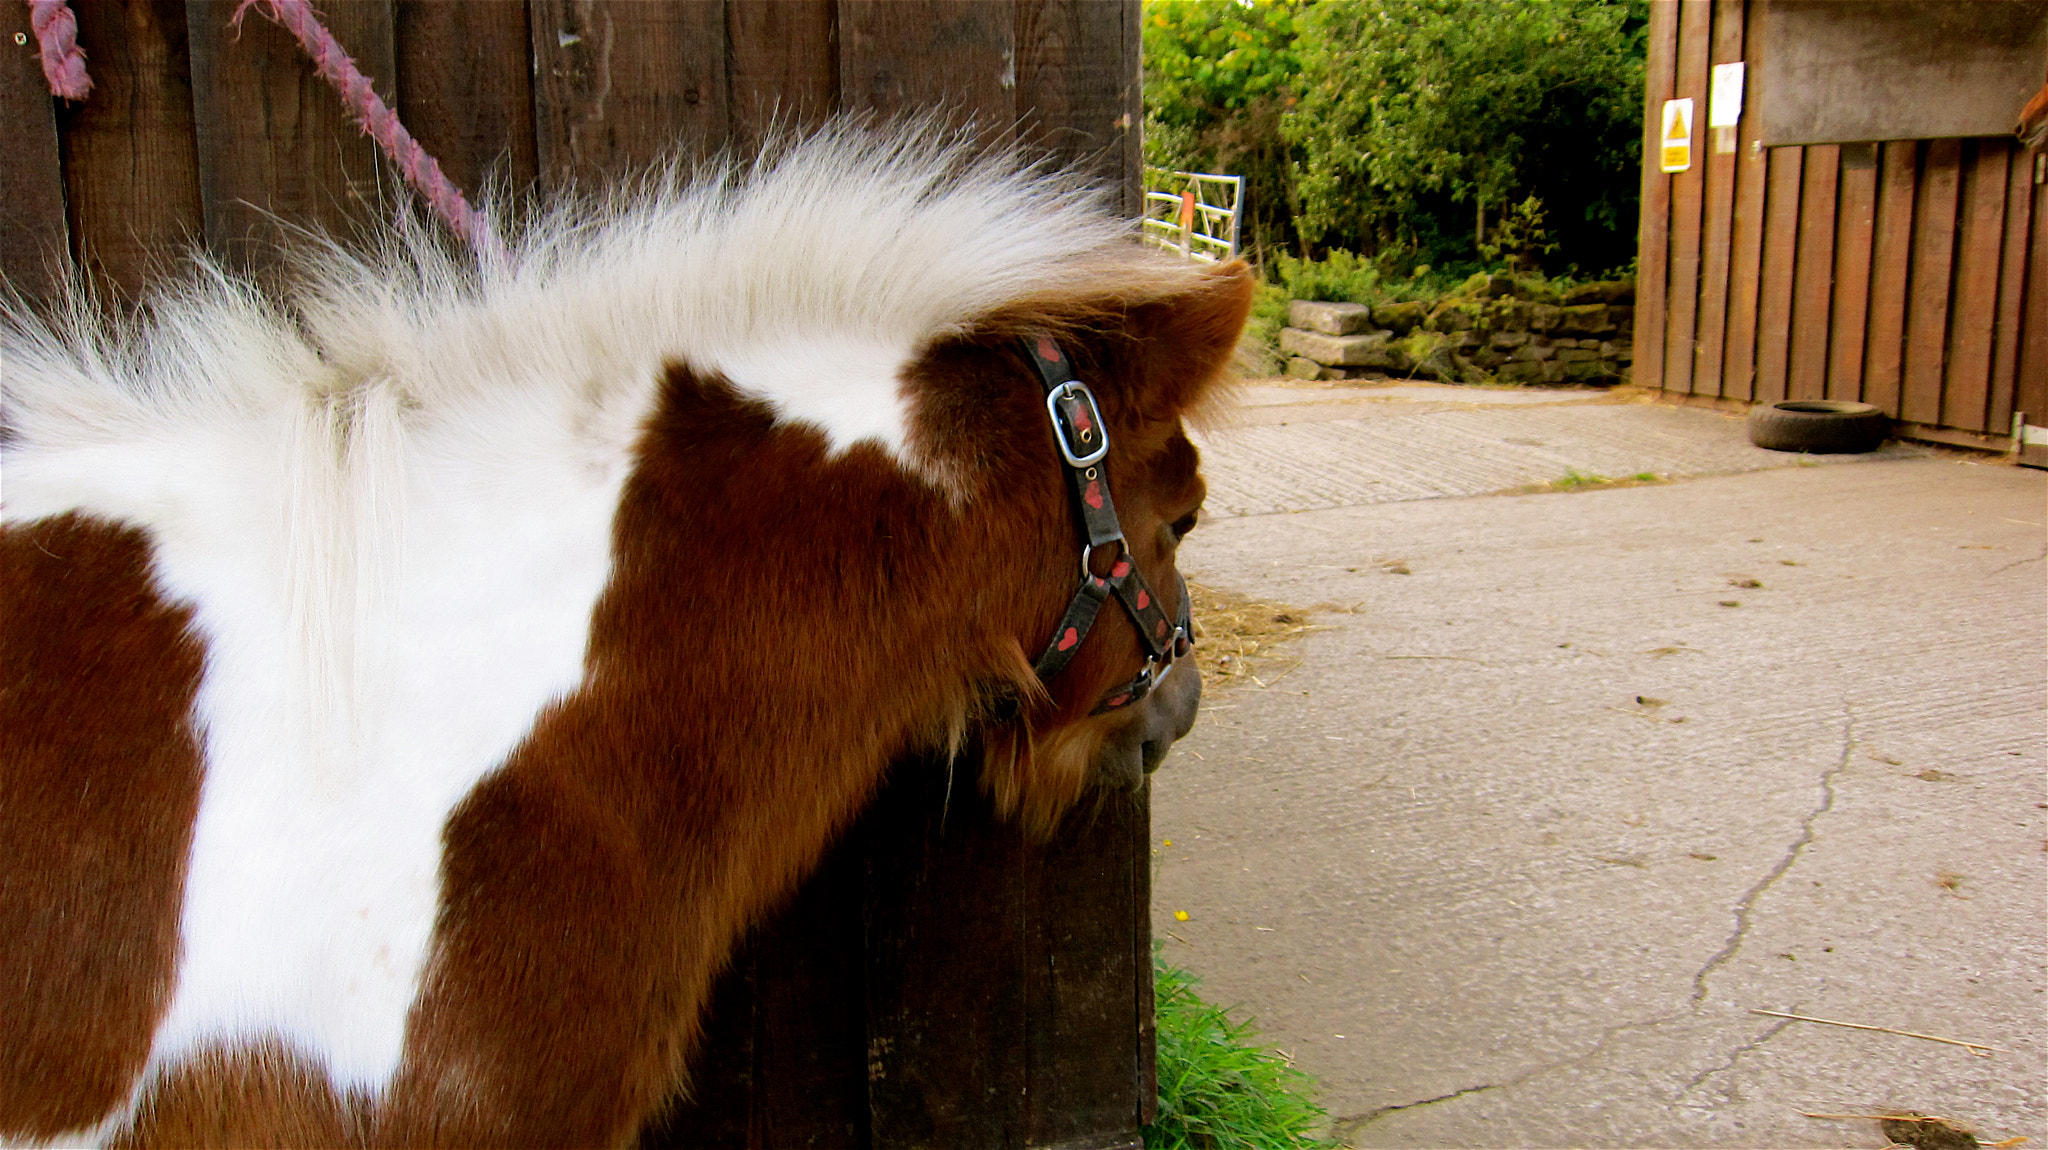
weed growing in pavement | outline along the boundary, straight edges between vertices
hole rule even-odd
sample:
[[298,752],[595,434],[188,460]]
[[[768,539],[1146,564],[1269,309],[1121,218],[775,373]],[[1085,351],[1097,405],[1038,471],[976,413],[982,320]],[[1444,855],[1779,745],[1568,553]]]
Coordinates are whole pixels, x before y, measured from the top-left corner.
[[1580,491],[1659,484],[1667,482],[1666,478],[1653,472],[1639,472],[1625,478],[1613,479],[1594,473],[1568,468],[1564,476],[1557,480],[1510,489],[1502,494],[1532,494]]
[[1311,1099],[1316,1083],[1279,1051],[1258,1045],[1251,1023],[1233,1021],[1225,1010],[1202,1001],[1195,993],[1196,977],[1154,956],[1154,984],[1157,1045],[1158,1117],[1142,1130],[1145,1146],[1154,1150],[1318,1150],[1336,1146],[1309,1133],[1326,1119],[1326,1112]]

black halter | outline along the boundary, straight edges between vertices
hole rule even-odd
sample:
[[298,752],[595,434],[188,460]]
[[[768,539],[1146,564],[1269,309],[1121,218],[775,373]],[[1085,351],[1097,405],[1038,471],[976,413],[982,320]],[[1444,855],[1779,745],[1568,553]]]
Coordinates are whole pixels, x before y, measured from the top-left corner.
[[[1179,621],[1170,621],[1132,561],[1110,495],[1104,462],[1109,448],[1107,432],[1092,390],[1075,378],[1071,366],[1050,334],[1022,340],[1045,385],[1047,410],[1085,538],[1081,556],[1079,587],[1034,668],[1041,682],[1049,682],[1065,667],[1085,639],[1103,603],[1113,594],[1125,608],[1147,653],[1146,665],[1132,681],[1108,692],[1092,713],[1099,714],[1133,704],[1151,692],[1192,647],[1192,629],[1185,580],[1181,580],[1181,607]],[[1116,557],[1106,576],[1095,574],[1092,562],[1095,550],[1114,543]]]

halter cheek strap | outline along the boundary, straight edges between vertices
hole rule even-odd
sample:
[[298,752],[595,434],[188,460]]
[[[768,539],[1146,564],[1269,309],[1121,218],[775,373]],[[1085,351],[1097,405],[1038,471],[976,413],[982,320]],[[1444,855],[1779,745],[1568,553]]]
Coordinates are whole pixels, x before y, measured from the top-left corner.
[[[1109,446],[1107,430],[1092,391],[1074,375],[1071,365],[1051,335],[1041,334],[1023,339],[1027,354],[1039,372],[1046,391],[1046,406],[1068,486],[1085,538],[1081,555],[1079,587],[1034,668],[1041,682],[1048,682],[1064,669],[1087,636],[1103,604],[1114,596],[1130,617],[1147,654],[1146,666],[1133,681],[1109,692],[1092,713],[1101,713],[1135,703],[1151,692],[1192,645],[1188,598],[1183,579],[1179,620],[1169,620],[1150,587],[1132,562],[1109,490],[1105,461]],[[1097,549],[1114,545],[1115,556],[1107,575],[1096,575],[1093,560]]]

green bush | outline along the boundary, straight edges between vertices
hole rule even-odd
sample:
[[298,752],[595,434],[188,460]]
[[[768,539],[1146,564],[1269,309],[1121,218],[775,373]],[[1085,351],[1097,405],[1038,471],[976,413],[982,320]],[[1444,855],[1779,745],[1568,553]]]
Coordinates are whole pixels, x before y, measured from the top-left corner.
[[1241,369],[1253,376],[1276,375],[1281,369],[1283,361],[1277,346],[1280,331],[1287,326],[1288,303],[1291,297],[1278,285],[1262,282],[1256,286],[1251,312],[1240,340],[1239,351]]
[[1433,299],[1454,292],[1480,266],[1466,261],[1440,267],[1409,263],[1405,272],[1396,273],[1386,270],[1390,261],[1398,268],[1402,262],[1365,258],[1343,249],[1332,249],[1320,260],[1301,259],[1282,253],[1269,262],[1267,271],[1284,298],[1363,303],[1369,305]]
[[1417,263],[1440,269],[1481,258],[1488,266],[1607,267],[1633,256],[1638,193],[1648,0],[1144,0],[1146,160],[1156,166],[1244,175],[1247,183],[1241,245],[1256,262],[1334,249],[1369,254],[1387,279],[1405,279]]
[[1482,211],[1493,221],[1533,196],[1549,214],[1532,251],[1528,212],[1507,255],[1536,257],[1543,241],[1558,244],[1561,262],[1608,267],[1632,255],[1639,184],[1647,0],[1346,0],[1306,6],[1298,17],[1299,97],[1282,128],[1298,152],[1299,231],[1309,240],[1376,251],[1406,248],[1431,264],[1477,254]]
[[1281,119],[1295,100],[1290,84],[1301,68],[1295,51],[1297,0],[1147,0],[1142,16],[1146,117],[1143,136],[1147,163],[1162,168],[1240,175],[1246,177],[1245,202],[1240,211],[1240,247],[1256,262],[1294,242],[1293,219],[1298,207],[1292,188],[1294,154],[1281,132]]
[[1377,265],[1348,251],[1332,249],[1323,260],[1304,260],[1280,253],[1273,263],[1273,273],[1288,298],[1371,304],[1390,302]]
[[1142,1130],[1146,1147],[1176,1150],[1314,1150],[1334,1145],[1312,1137],[1310,1131],[1326,1118],[1326,1112],[1311,1099],[1314,1082],[1278,1052],[1258,1045],[1250,1023],[1233,1021],[1224,1010],[1205,1003],[1195,994],[1196,977],[1155,957],[1155,1000],[1159,1112],[1156,1121]]

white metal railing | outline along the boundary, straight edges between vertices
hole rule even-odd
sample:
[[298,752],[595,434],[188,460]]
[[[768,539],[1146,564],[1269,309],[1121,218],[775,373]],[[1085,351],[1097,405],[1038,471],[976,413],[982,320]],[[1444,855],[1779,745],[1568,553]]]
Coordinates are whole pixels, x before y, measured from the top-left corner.
[[1243,201],[1243,176],[1145,169],[1145,210],[1142,236],[1148,242],[1179,253],[1185,258],[1210,262],[1227,260],[1237,255],[1240,211]]

